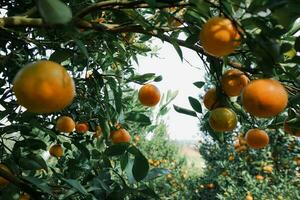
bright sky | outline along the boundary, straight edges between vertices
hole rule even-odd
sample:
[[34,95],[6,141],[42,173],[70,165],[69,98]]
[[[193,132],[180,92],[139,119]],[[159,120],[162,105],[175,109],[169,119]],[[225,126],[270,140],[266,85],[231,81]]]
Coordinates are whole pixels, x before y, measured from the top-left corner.
[[[165,93],[169,90],[176,91],[177,89],[179,93],[172,103],[170,112],[166,115],[167,117],[168,132],[171,138],[177,140],[199,140],[199,129],[198,125],[199,121],[197,118],[177,113],[173,108],[172,104],[191,109],[188,99],[188,96],[199,98],[200,90],[192,84],[197,81],[203,81],[205,71],[202,66],[200,59],[195,52],[188,49],[182,49],[184,57],[189,63],[195,67],[190,66],[186,61],[181,62],[181,61],[173,46],[167,43],[162,43],[158,40],[156,40],[152,43],[161,48],[158,53],[160,57],[138,57],[139,61],[139,67],[138,69],[140,74],[149,73],[156,73],[156,75],[162,75],[163,81],[154,84],[159,87],[161,93]],[[196,68],[202,68],[200,70]]]

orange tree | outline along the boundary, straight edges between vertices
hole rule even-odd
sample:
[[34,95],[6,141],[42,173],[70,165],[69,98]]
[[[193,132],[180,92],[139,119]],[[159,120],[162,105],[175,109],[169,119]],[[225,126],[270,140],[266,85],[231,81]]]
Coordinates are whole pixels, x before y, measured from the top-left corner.
[[[204,194],[202,198],[239,199],[244,197],[272,198],[277,191],[290,195],[290,199],[297,199],[297,167],[292,163],[298,163],[299,155],[298,140],[291,135],[296,135],[299,128],[299,62],[300,40],[295,35],[299,28],[295,22],[299,15],[299,5],[296,0],[262,1],[211,0],[169,1],[148,0],[142,1],[128,1],[26,0],[9,1],[5,0],[0,3],[2,9],[0,21],[1,48],[0,52],[1,80],[1,162],[0,175],[4,183],[0,193],[4,199],[14,198],[26,191],[34,199],[122,199],[127,198],[136,199],[159,198],[146,182],[149,166],[147,160],[141,151],[129,142],[133,135],[132,130],[137,133],[152,124],[148,111],[133,109],[130,102],[133,98],[130,92],[132,84],[143,84],[155,81],[161,81],[161,77],[151,74],[137,75],[132,62],[138,62],[137,55],[150,55],[149,41],[153,37],[171,43],[183,60],[183,56],[180,46],[189,48],[197,52],[209,76],[207,85],[215,85],[217,102],[211,105],[213,116],[208,112],[204,112],[198,99],[193,97],[188,97],[194,111],[175,106],[176,111],[204,119],[202,129],[207,136],[204,154],[210,162],[208,166],[209,183],[203,188],[208,189],[209,194]],[[248,162],[238,162],[233,168],[221,160],[233,147],[233,141],[238,132],[244,133],[253,128],[265,130],[269,137],[269,145],[261,150],[249,149],[242,136],[243,145],[237,146],[238,151],[254,157]],[[266,178],[253,165],[260,159],[269,159],[273,164],[272,174]],[[67,116],[72,118],[74,122],[63,126],[71,129],[63,133],[56,128],[56,120],[61,116]],[[218,168],[235,169],[236,179],[218,180]],[[40,60],[49,60],[57,64],[61,70],[55,71],[55,67],[42,66],[35,69]],[[116,136],[110,132],[123,128],[120,138],[125,138],[124,143],[113,144],[112,139]],[[58,143],[51,152],[61,158],[48,158],[41,153]],[[75,131],[76,123],[87,123],[89,132]],[[258,87],[254,85],[254,79],[271,79],[278,81],[264,81],[272,84],[264,84]],[[224,72],[230,68],[238,68],[241,72],[234,74]],[[248,182],[246,177],[256,177],[262,182]],[[196,86],[200,88],[205,84],[197,81]],[[131,172],[132,176],[124,175],[126,169]],[[135,184],[129,184],[130,177],[135,179]],[[291,153],[284,153],[290,144]],[[283,123],[286,130],[290,135],[283,133]],[[241,90],[242,95],[233,96]],[[285,188],[287,182],[292,184]],[[226,134],[217,131],[228,131]]]

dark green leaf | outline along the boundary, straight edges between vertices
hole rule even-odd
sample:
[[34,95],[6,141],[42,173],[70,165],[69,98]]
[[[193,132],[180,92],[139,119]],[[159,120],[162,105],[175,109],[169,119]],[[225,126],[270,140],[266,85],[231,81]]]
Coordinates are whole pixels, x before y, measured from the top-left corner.
[[184,108],[174,105],[173,106],[174,108],[177,112],[188,115],[195,117],[197,117],[196,111],[195,113],[194,111]]
[[119,144],[113,145],[109,147],[105,150],[105,154],[108,156],[115,156],[122,155],[127,149],[129,145],[128,143],[121,143]]
[[300,39],[299,35],[296,39],[295,44],[294,46],[296,51],[299,52],[300,52]]
[[190,104],[195,111],[199,113],[202,113],[202,107],[199,101],[196,99],[192,97],[188,97]]
[[125,170],[126,167],[129,159],[128,153],[126,153],[122,155],[120,159],[120,165],[122,170]]
[[38,9],[41,15],[46,22],[50,24],[65,24],[69,22],[72,18],[72,13],[69,7],[65,4],[59,0],[39,0],[38,3]]
[[204,82],[200,81],[192,83],[197,87],[201,89],[205,84]]
[[49,186],[45,180],[36,178],[37,177],[23,176],[22,178],[34,185],[41,190],[46,193],[51,194],[52,194],[52,190],[50,186]]
[[78,180],[70,179],[61,178],[61,180],[62,180],[72,187],[79,192],[84,195],[87,195],[88,193],[86,190],[81,184]]
[[137,122],[141,123],[141,124],[146,126],[151,124],[151,121],[149,117],[148,118],[145,114],[134,112],[130,112],[132,113],[128,113],[126,117],[126,120],[131,121]]
[[149,168],[149,164],[147,159],[140,153],[141,154],[136,155],[134,161],[132,169],[132,173],[136,181],[140,181],[147,176],[147,175]]
[[66,49],[60,49],[58,50],[57,50],[53,53],[51,55],[49,59],[50,60],[55,62],[60,63],[67,60],[68,59],[75,54],[71,51]]
[[20,141],[15,144],[22,147],[24,147],[29,148],[33,150],[38,150],[40,149],[45,150],[47,147],[47,145],[42,141],[38,139],[27,139]]

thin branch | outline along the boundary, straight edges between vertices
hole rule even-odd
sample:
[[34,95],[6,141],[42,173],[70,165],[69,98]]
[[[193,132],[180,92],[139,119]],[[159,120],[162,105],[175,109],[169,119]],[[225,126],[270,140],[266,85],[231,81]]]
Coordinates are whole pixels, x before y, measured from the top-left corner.
[[[91,5],[85,8],[80,11],[75,15],[75,19],[78,18],[82,18],[86,15],[94,11],[105,10],[114,10],[131,8],[152,8],[154,7],[143,1],[135,1],[133,2],[129,1],[121,2],[117,2],[113,0],[114,1],[109,1],[99,2]],[[155,8],[160,8],[177,7],[193,5],[190,3],[183,2],[180,2],[176,3],[157,3],[155,6]]]

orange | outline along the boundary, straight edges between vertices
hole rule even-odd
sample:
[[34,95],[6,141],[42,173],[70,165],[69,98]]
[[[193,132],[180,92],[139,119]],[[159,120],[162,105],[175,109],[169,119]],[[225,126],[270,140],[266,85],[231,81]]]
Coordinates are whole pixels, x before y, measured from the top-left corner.
[[60,144],[56,144],[52,146],[51,146],[49,150],[50,155],[53,156],[58,157],[62,157],[64,153],[62,146]]
[[84,123],[78,123],[75,125],[75,129],[77,133],[86,133],[87,132],[89,127],[88,128],[88,124]]
[[139,101],[140,101],[142,105],[147,106],[155,106],[160,100],[160,93],[159,89],[155,86],[151,84],[147,84],[143,86],[142,86],[139,91],[138,95]]
[[233,161],[235,159],[233,155],[230,155],[228,159],[229,161]]
[[220,104],[220,103],[217,98],[218,98],[217,92],[216,88],[212,88],[210,89],[206,92],[206,93],[203,98],[203,102],[205,106],[208,110],[211,110],[218,107]]
[[255,179],[256,177],[256,180],[264,180],[264,177],[261,175],[256,175]]
[[219,132],[230,131],[234,129],[237,125],[237,117],[235,113],[235,112],[228,108],[217,108],[213,110],[212,110],[209,117],[209,123],[212,129]]
[[259,117],[265,118],[272,117],[277,115],[283,111],[287,105],[288,101],[288,94],[282,84],[276,80],[270,79],[259,79],[251,82],[245,87],[242,93],[242,103],[245,110],[254,116]]
[[244,199],[247,200],[253,200],[253,198],[251,194],[247,194],[246,198]]
[[248,78],[242,71],[235,69],[229,69],[231,70],[227,70],[222,76],[221,81],[222,88],[225,94],[229,96],[239,96],[245,86],[249,83],[249,79]]
[[[1,163],[0,164],[0,168],[4,171],[10,174],[11,176],[12,174],[12,173],[7,166]],[[2,177],[0,177],[0,186],[5,186],[9,184],[9,181],[6,179]]]
[[234,51],[240,44],[239,39],[240,41],[240,36],[237,29],[230,19],[229,19],[222,17],[214,17],[210,19],[204,24],[200,33],[200,42],[204,50],[209,54],[213,56],[219,57],[226,56],[234,52]]
[[113,143],[116,144],[123,142],[128,142],[126,143],[130,142],[131,138],[130,134],[124,129],[121,128],[121,129],[116,130],[111,132],[110,137]]
[[246,134],[245,138],[249,147],[254,148],[263,148],[268,145],[269,141],[269,137],[267,133],[265,131],[258,129],[254,128],[256,129],[250,129]]
[[66,116],[62,116],[60,117],[59,117],[56,123],[56,129],[61,132],[69,133],[73,131],[75,127],[75,123],[71,117]]
[[268,173],[272,173],[273,169],[273,166],[271,165],[267,165],[263,167],[264,172]]
[[33,62],[25,66],[18,72],[13,81],[13,90],[16,96],[18,103],[28,109],[28,111],[41,114],[45,113],[49,113],[59,111],[63,109],[71,103],[75,95],[75,87],[73,79],[71,78],[66,69],[59,64],[51,61],[42,60],[42,61]]
[[210,184],[207,184],[207,188],[210,189],[214,189],[215,187],[216,186],[212,183],[208,183]]
[[139,135],[136,135],[134,138],[135,141],[138,142],[139,142],[141,138],[140,137]]
[[30,200],[31,199],[29,194],[24,192],[25,193],[21,193],[19,197],[19,200]]
[[[300,128],[296,128],[296,130],[292,130],[292,129],[288,123],[288,119],[287,118],[284,122],[284,131],[289,134],[300,137]],[[298,122],[299,124],[299,121]]]

